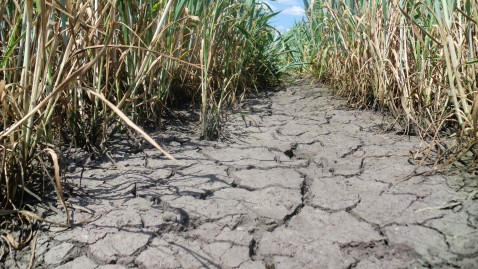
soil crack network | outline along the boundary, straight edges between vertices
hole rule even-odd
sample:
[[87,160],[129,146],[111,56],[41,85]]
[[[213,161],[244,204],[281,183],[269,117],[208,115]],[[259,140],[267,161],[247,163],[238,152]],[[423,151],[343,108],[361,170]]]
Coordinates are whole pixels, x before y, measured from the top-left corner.
[[[74,186],[81,182],[81,195],[73,193],[68,196],[69,204],[80,205],[71,209],[72,219],[78,222],[100,216],[86,224],[60,232],[54,227],[42,227],[35,242],[35,268],[78,268],[87,269],[128,268],[430,268],[478,268],[478,204],[476,191],[465,188],[466,176],[420,175],[402,180],[416,170],[409,151],[420,144],[419,137],[401,136],[390,130],[388,123],[393,121],[373,112],[346,109],[345,102],[332,96],[327,89],[305,80],[297,80],[294,84],[276,92],[260,94],[244,101],[244,111],[231,111],[224,129],[229,139],[223,142],[205,141],[171,127],[160,135],[165,147],[179,160],[179,164],[161,157],[155,150],[146,146],[138,152],[119,147],[111,150],[111,156],[115,161],[115,169],[109,169],[108,160],[90,160],[87,168],[73,167],[65,180]],[[25,268],[29,264],[33,245],[16,254],[16,262],[8,258],[2,268]],[[60,222],[65,218],[61,213],[45,214],[48,220]]]

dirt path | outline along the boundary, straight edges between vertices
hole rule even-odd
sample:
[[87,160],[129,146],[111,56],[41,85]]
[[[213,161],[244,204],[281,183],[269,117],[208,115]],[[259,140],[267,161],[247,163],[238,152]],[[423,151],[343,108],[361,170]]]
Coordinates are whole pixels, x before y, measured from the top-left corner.
[[[38,237],[36,248],[36,268],[43,268],[110,268],[288,268],[478,268],[478,202],[474,193],[464,187],[464,178],[459,176],[419,176],[403,180],[414,168],[410,163],[410,150],[419,144],[418,139],[381,132],[388,123],[381,116],[368,112],[337,109],[342,104],[321,88],[304,83],[273,94],[270,98],[247,100],[248,115],[234,114],[227,128],[236,137],[229,143],[200,141],[183,133],[171,131],[164,138],[165,143],[182,165],[166,160],[151,149],[136,153],[120,152],[114,155],[117,165],[106,162],[95,164],[83,172],[82,185],[85,190],[70,196],[69,200],[101,216],[96,221],[60,233],[56,227]],[[71,215],[77,223],[92,216],[77,208]],[[77,169],[67,180],[78,184],[82,169]],[[17,262],[22,269],[28,264],[30,256],[20,255]],[[51,220],[64,221],[64,215],[48,216]],[[5,267],[13,268],[9,258]]]

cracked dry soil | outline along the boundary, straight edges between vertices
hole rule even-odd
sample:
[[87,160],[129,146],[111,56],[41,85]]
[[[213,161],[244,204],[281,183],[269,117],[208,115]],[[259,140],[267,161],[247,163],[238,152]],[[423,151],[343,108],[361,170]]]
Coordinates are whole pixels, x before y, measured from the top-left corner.
[[[478,203],[475,189],[466,189],[464,176],[417,176],[404,180],[415,168],[411,163],[410,149],[419,146],[419,138],[397,135],[383,131],[389,120],[369,111],[343,110],[344,102],[331,96],[325,88],[303,81],[284,90],[244,101],[249,111],[245,114],[231,113],[226,129],[234,138],[227,142],[207,142],[176,128],[163,133],[163,143],[179,161],[181,165],[165,159],[152,149],[129,153],[119,143],[117,152],[113,154],[116,164],[106,161],[94,163],[83,170],[79,168],[68,176],[67,181],[77,185],[69,196],[70,203],[78,206],[71,209],[71,216],[76,223],[97,216],[95,220],[68,230],[45,226],[36,241],[34,268],[242,268],[478,268]],[[31,246],[16,255],[16,263],[9,257],[3,267],[14,268],[14,263],[23,269],[30,262]],[[51,221],[65,221],[59,205],[58,213],[47,217]]]

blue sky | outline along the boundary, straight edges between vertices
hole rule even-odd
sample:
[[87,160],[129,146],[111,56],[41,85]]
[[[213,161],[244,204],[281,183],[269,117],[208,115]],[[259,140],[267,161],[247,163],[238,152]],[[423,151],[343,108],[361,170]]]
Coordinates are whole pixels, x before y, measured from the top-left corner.
[[299,21],[304,17],[304,9],[303,0],[263,0],[263,2],[266,2],[273,10],[275,12],[282,10],[281,13],[271,20],[271,24],[277,28],[280,32],[284,32],[288,30],[293,25],[296,20]]

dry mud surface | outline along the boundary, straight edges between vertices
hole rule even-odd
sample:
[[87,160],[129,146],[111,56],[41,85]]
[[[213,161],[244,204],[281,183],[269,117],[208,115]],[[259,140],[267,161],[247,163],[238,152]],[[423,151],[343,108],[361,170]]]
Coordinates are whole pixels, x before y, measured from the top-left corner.
[[[74,222],[90,221],[85,224],[66,230],[51,226],[44,228],[35,241],[35,268],[242,268],[450,268],[478,268],[478,204],[476,192],[466,188],[464,176],[417,176],[405,179],[416,167],[412,165],[410,150],[420,145],[418,138],[397,135],[383,131],[391,122],[372,112],[341,109],[343,102],[334,98],[323,88],[303,82],[278,92],[265,94],[262,98],[245,100],[245,113],[231,113],[226,129],[232,138],[226,142],[198,141],[197,136],[178,129],[165,132],[162,138],[164,145],[180,162],[168,161],[153,149],[147,148],[143,151],[121,151],[121,143],[113,154],[114,161],[90,162],[84,170],[71,164],[67,179],[74,187],[69,193],[69,202],[76,205],[70,214]],[[30,262],[31,246],[16,255],[16,266],[10,257],[3,266],[7,268],[25,268]],[[54,204],[58,214],[47,215],[48,220],[65,222],[62,206]]]

